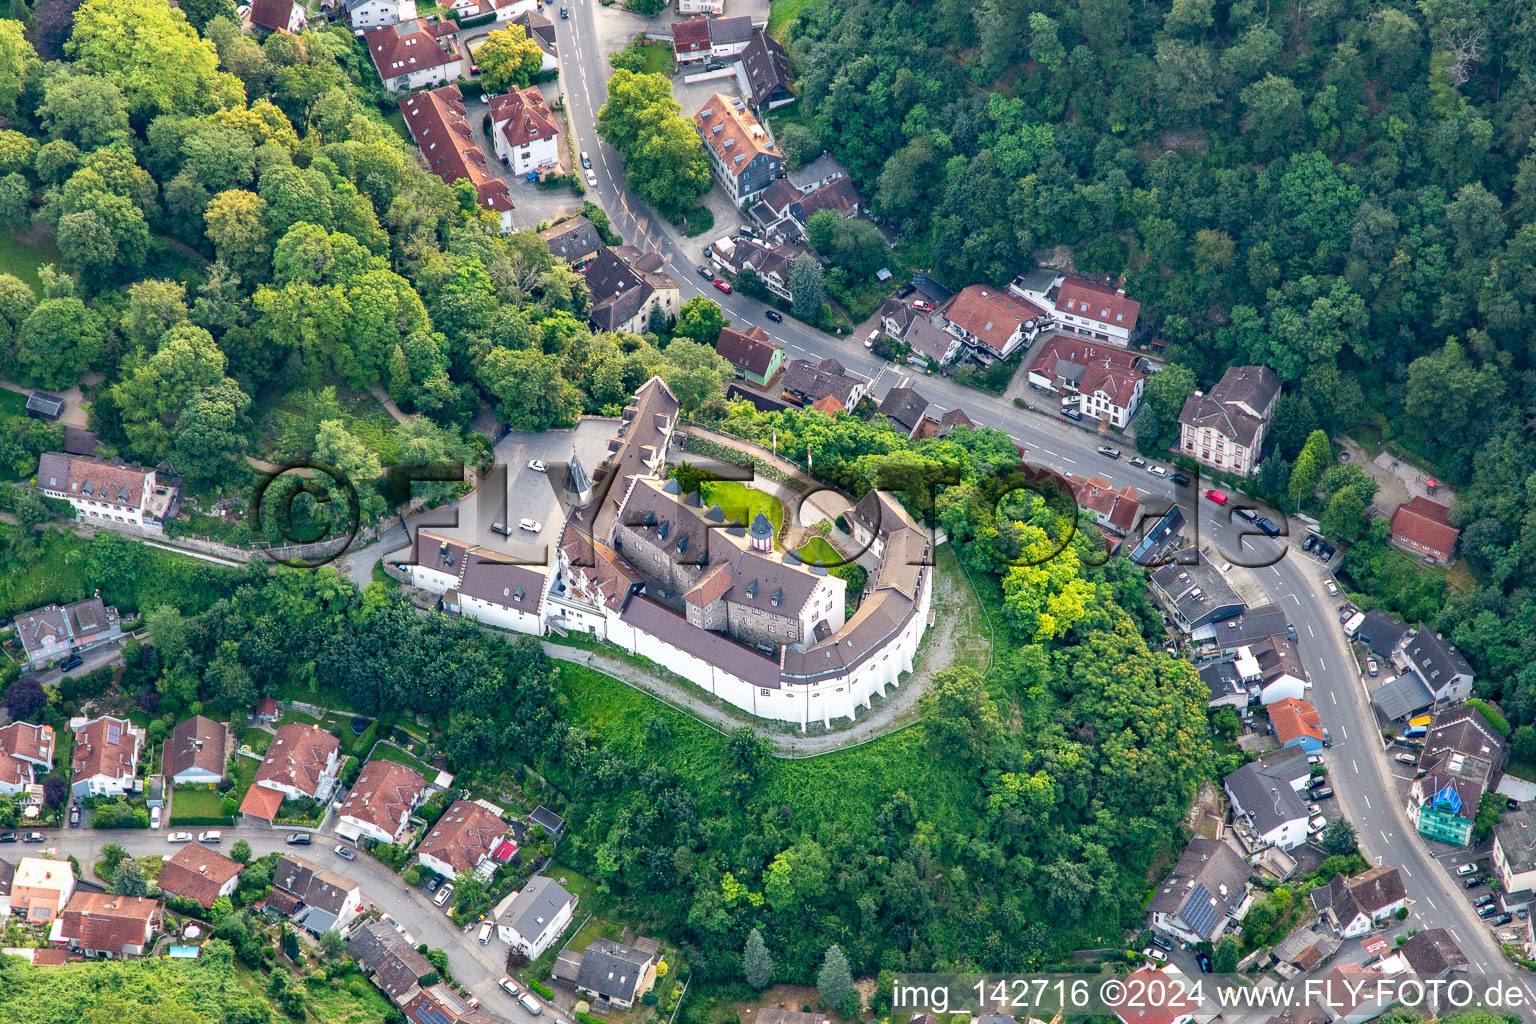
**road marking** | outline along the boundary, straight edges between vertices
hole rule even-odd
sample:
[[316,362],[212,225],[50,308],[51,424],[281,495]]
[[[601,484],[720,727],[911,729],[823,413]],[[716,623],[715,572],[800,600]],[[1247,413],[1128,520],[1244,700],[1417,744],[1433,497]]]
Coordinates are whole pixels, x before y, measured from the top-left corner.
[[746,324],[747,326],[751,327],[756,326],[752,322],[744,318],[740,318],[742,323]]
[[1348,740],[1347,729],[1341,725],[1341,733],[1346,741]]
[[1337,698],[1336,694],[1330,691],[1330,696],[1333,704],[1337,705]]
[[1294,593],[1289,596],[1292,596],[1293,600],[1299,607],[1300,604],[1299,597]]
[[1320,656],[1319,661],[1320,665],[1326,672],[1326,663]]
[[1370,802],[1368,793],[1364,793],[1364,798],[1367,805],[1368,809],[1374,809]]
[[[1456,942],[1460,943],[1461,941],[1459,937],[1453,928],[1448,929],[1449,933]],[[1533,993],[1533,997],[1536,997],[1536,993]]]
[[1309,637],[1315,638],[1315,633],[1312,628],[1310,624],[1308,624]]
[[1438,909],[1431,898],[1426,895],[1426,902],[1428,902],[1432,910],[1436,910]]
[[1403,872],[1410,878],[1413,877],[1410,871],[1405,864],[1402,868]]

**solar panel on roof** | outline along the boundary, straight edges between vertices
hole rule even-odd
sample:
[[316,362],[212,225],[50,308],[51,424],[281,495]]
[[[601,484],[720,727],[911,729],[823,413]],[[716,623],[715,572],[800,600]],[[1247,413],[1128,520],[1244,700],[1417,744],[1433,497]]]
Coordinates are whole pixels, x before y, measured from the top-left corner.
[[109,723],[107,727],[106,742],[110,745],[115,745],[120,742],[121,734],[120,727],[114,723]]
[[1219,915],[1212,895],[1202,883],[1197,883],[1191,891],[1189,897],[1179,911],[1180,916],[1194,931],[1203,936],[1210,935]]

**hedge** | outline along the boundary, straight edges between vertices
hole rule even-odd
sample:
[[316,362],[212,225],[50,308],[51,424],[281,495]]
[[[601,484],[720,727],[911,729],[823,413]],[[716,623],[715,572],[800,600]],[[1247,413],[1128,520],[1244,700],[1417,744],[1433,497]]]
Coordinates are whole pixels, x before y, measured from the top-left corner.
[[552,1001],[554,997],[553,991],[536,979],[531,979],[527,981],[527,986],[545,999]]
[[174,826],[209,826],[234,827],[235,819],[231,817],[203,816],[178,816],[171,817],[170,823]]
[[1508,721],[1501,712],[1480,698],[1473,697],[1466,699],[1465,704],[1478,710],[1488,722],[1490,726],[1502,736],[1508,738],[1511,734],[1511,728]]

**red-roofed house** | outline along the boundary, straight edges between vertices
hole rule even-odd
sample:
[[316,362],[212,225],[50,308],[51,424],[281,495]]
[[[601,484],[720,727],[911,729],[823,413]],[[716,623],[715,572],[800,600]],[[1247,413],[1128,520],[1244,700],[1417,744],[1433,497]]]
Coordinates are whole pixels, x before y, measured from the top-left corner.
[[514,88],[504,95],[492,98],[490,105],[493,125],[490,134],[497,157],[517,174],[523,174],[557,164],[559,160],[558,127],[542,96],[536,87],[521,89]]
[[305,25],[307,20],[304,8],[290,0],[252,0],[247,13],[248,24],[260,34],[266,34],[276,31],[299,32]]
[[462,56],[456,41],[457,23],[432,17],[403,21],[366,32],[364,39],[386,90],[392,93],[405,92],[456,80],[462,72]]
[[[17,795],[34,783],[34,775],[50,773],[51,769],[56,736],[51,726],[14,722],[0,729],[0,794]],[[35,768],[42,768],[42,773],[36,773]]]
[[165,894],[193,900],[210,910],[218,896],[231,895],[237,886],[238,877],[244,866],[238,862],[197,843],[183,845],[165,864],[156,882]]
[[1079,507],[1090,514],[1100,527],[1120,537],[1126,536],[1135,525],[1140,506],[1138,494],[1134,487],[1128,486],[1123,490],[1115,490],[1111,481],[1096,476],[1086,479],[1074,477],[1068,481]]
[[74,728],[75,737],[72,758],[72,793],[77,796],[122,796],[133,790],[137,781],[136,766],[144,737],[144,731],[133,726],[126,718],[104,717],[82,722]]
[[1050,268],[1042,267],[1018,276],[1009,286],[1010,291],[1052,311],[1057,326],[1064,330],[1121,346],[1127,345],[1139,319],[1139,302],[1126,297],[1123,289],[1108,281],[1060,273]]
[[746,379],[761,388],[767,388],[780,372],[783,364],[783,348],[771,341],[768,333],[758,326],[746,331],[728,326],[721,330],[716,343],[716,352],[731,363],[735,375]]
[[1321,750],[1325,744],[1325,738],[1316,708],[1308,702],[1290,698],[1285,698],[1270,705],[1268,710],[1274,733],[1282,746],[1300,746],[1310,753]]
[[239,813],[271,822],[275,818],[284,799],[284,795],[281,791],[261,786],[252,785],[248,790],[239,808]]
[[1460,531],[1449,523],[1449,509],[1421,496],[1417,496],[1396,508],[1391,521],[1391,541],[1396,546],[1437,563],[1446,564],[1451,562]]
[[421,803],[426,791],[426,783],[422,776],[407,766],[389,761],[375,759],[364,766],[340,811],[341,822],[352,830],[382,843],[395,843],[406,828],[410,813]]
[[1160,968],[1143,968],[1130,975],[1121,990],[1124,994],[1109,1003],[1109,1008],[1123,1024],[1189,1024],[1200,1007],[1199,1001],[1187,993],[1195,987],[1176,966],[1168,965]]
[[[503,231],[511,231],[511,212],[514,207],[505,181],[491,173],[485,155],[476,143],[458,87],[452,84],[433,90],[415,93],[400,101],[401,112],[429,169],[442,180],[450,184],[459,179],[467,180],[475,189],[480,206],[496,215]],[[392,27],[375,32],[392,32]]]
[[950,331],[970,348],[977,359],[985,363],[1007,358],[1021,347],[1030,344],[1050,321],[1047,312],[1028,300],[986,285],[971,285],[956,293],[940,311]]
[[316,725],[291,722],[278,729],[241,807],[241,813],[272,820],[282,800],[310,797],[322,802],[330,797],[339,767],[339,742],[335,736]]
[[677,19],[672,25],[673,48],[676,61],[680,63],[703,60],[709,57],[711,48],[709,22],[705,17]]
[[421,865],[449,878],[474,872],[481,862],[498,847],[507,831],[507,824],[498,814],[477,803],[461,799],[452,804],[430,831],[417,850]]
[[154,932],[163,920],[163,912],[157,900],[96,892],[76,891],[60,916],[54,919],[50,929],[49,941],[83,953],[87,958],[128,958],[142,956],[149,946]]
[[1124,349],[1094,344],[1073,336],[1057,334],[1047,342],[1035,357],[1028,374],[1030,384],[1054,392],[1077,397],[1077,407],[1083,415],[1106,421],[1117,427],[1126,428],[1137,410],[1151,369],[1146,359]]

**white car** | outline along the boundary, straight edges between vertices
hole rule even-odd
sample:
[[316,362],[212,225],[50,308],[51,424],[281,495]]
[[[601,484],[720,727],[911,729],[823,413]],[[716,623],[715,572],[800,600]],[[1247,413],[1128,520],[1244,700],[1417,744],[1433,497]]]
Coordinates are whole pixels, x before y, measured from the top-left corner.
[[546,465],[542,460],[535,459],[528,461],[527,468],[533,471],[541,473],[546,473],[547,469]]
[[167,841],[172,844],[187,843],[193,841],[193,834],[190,832],[173,832],[167,835]]
[[1148,472],[1159,477],[1165,477],[1168,475],[1168,471],[1162,466],[1153,464],[1148,466]]
[[538,533],[542,531],[542,525],[539,521],[527,518],[521,518],[519,525],[522,530],[534,533]]
[[598,183],[594,172],[591,169],[587,169],[585,176],[585,181],[588,188],[596,188]]
[[162,821],[162,817],[161,808],[157,806],[151,809],[151,828],[157,830],[161,827]]
[[221,842],[221,832],[217,830],[213,830],[200,833],[197,838],[199,843],[210,844],[217,844]]
[[439,907],[445,905],[453,892],[454,887],[450,884],[446,884],[440,887],[434,899],[434,904]]
[[1154,946],[1150,946],[1141,950],[1142,955],[1159,962],[1166,962],[1168,958],[1167,954]]
[[1337,585],[1332,578],[1325,580],[1325,586],[1330,596],[1337,596],[1339,590]]
[[1326,827],[1327,821],[1323,816],[1319,815],[1310,820],[1308,830],[1308,835],[1319,833]]
[[509,995],[515,998],[520,994],[520,988],[508,977],[504,976],[499,979],[498,985]]
[[1477,865],[1474,863],[1467,863],[1461,865],[1456,868],[1456,874],[1463,877],[1477,872]]

